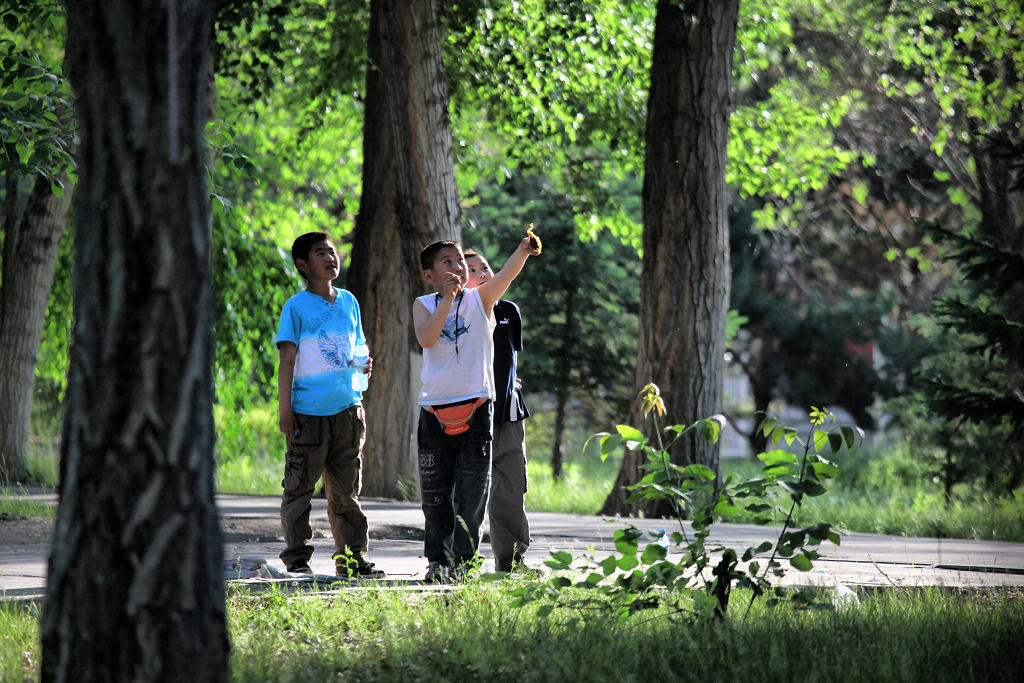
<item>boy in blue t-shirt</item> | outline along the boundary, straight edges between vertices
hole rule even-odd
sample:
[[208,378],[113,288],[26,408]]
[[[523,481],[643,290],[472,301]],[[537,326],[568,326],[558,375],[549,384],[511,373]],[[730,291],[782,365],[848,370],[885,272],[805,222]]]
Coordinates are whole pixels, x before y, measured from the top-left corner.
[[335,544],[336,573],[340,576],[379,578],[384,574],[364,558],[368,547],[368,522],[357,500],[360,489],[362,450],[365,439],[364,415],[355,372],[371,372],[372,360],[361,370],[352,367],[357,347],[365,345],[358,302],[350,292],[332,286],[339,273],[339,259],[330,237],[319,231],[298,236],[292,247],[292,258],[308,287],[288,300],[284,306],[276,339],[280,358],[278,376],[280,430],[286,437],[287,449],[281,508],[281,519],[287,548],[279,555],[290,573],[311,573],[309,562],[314,551],[310,523],[311,501],[317,481],[323,477],[328,506],[327,512]]

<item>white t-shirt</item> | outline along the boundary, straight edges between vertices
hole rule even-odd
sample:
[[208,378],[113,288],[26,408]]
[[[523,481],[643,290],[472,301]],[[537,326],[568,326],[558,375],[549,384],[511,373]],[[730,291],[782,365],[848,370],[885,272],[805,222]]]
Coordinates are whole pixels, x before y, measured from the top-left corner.
[[[477,289],[466,289],[452,306],[439,339],[432,347],[423,349],[422,387],[418,397],[418,404],[422,406],[450,404],[480,398],[495,399],[493,368],[493,321],[484,309]],[[441,299],[437,293],[417,298],[432,315]]]

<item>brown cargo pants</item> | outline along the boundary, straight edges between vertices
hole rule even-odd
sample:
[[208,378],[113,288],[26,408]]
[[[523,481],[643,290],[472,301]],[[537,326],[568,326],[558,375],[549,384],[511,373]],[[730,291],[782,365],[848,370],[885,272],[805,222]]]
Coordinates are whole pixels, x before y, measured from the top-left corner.
[[286,460],[281,507],[281,518],[286,546],[280,557],[286,566],[299,559],[309,561],[314,551],[310,522],[311,502],[316,483],[322,476],[327,500],[327,512],[337,554],[347,551],[366,552],[368,545],[368,521],[358,502],[361,485],[362,448],[365,441],[364,413],[362,406],[352,406],[335,415],[323,416],[296,415],[299,434],[293,438],[287,438]]

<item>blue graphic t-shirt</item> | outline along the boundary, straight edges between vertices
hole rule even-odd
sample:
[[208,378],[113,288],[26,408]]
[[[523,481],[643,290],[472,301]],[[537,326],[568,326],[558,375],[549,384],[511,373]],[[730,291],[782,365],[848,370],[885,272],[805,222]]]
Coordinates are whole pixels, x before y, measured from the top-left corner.
[[297,348],[292,387],[292,408],[295,413],[321,416],[332,415],[361,402],[361,392],[354,389],[352,380],[354,371],[350,366],[356,345],[365,344],[358,302],[348,290],[335,288],[336,297],[333,305],[317,294],[303,290],[287,301],[282,311],[276,343],[293,342]]

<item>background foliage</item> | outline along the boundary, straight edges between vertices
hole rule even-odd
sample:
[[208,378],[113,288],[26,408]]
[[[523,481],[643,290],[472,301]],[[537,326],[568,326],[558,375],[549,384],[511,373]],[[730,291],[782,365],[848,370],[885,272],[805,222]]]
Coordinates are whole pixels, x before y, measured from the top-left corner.
[[[961,309],[932,310],[931,302],[958,288],[958,262],[944,259],[949,243],[924,229],[933,220],[952,232],[990,239],[1010,255],[1022,253],[1021,194],[1011,162],[1021,126],[1024,9],[999,0],[829,3],[752,1],[742,3],[734,72],[735,102],[729,146],[733,307],[746,322],[729,346],[734,365],[752,382],[755,398],[737,408],[736,418],[789,405],[841,405],[863,425],[898,425],[914,455],[943,477],[951,500],[975,484],[1003,494],[1019,489],[1019,478],[994,474],[1015,471],[1007,438],[1020,440],[1008,423],[943,421],[919,367],[948,367],[957,384],[1015,401],[1012,383],[986,384],[993,372],[967,360],[973,332]],[[457,175],[463,202],[465,242],[501,264],[515,234],[532,221],[550,249],[508,294],[523,307],[526,341],[521,370],[533,410],[553,411],[561,399],[594,430],[608,427],[628,399],[635,352],[642,142],[653,15],[651,4],[613,0],[450,0],[441,4]],[[269,448],[252,422],[276,396],[273,336],[281,303],[301,286],[286,250],[296,234],[325,229],[346,253],[360,193],[362,108],[368,5],[357,0],[227,1],[220,4],[215,52],[217,109],[208,129],[214,219],[217,393],[221,460],[258,456]],[[58,5],[18,0],[0,10],[2,197],[9,213],[33,174],[53,175],[68,164],[69,129],[59,123],[69,95],[61,73],[63,18]],[[57,430],[70,318],[70,231],[62,246],[38,366],[33,432],[52,436]],[[1015,322],[1009,290],[996,288],[977,300]],[[1002,363],[1020,365],[1019,350],[1010,345],[997,348]],[[972,466],[970,452],[993,453],[985,468]]]

